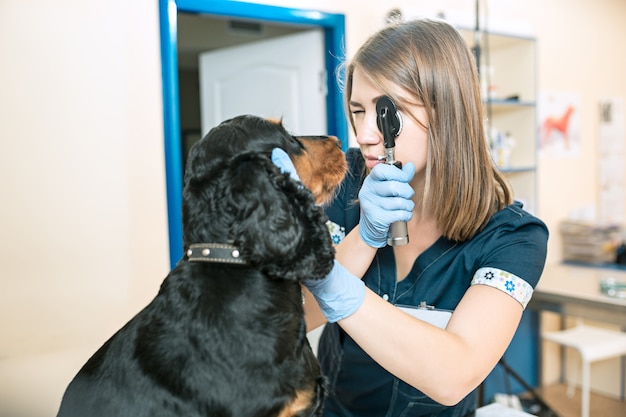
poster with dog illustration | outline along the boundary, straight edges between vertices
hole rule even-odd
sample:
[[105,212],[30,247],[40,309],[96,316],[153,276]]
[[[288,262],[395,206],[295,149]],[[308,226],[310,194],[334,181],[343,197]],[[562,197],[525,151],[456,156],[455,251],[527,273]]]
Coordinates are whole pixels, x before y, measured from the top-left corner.
[[581,106],[581,99],[580,94],[564,92],[543,92],[539,93],[538,112],[539,121],[538,125],[539,155],[542,157],[573,157],[580,156],[581,148],[581,132],[580,128]]

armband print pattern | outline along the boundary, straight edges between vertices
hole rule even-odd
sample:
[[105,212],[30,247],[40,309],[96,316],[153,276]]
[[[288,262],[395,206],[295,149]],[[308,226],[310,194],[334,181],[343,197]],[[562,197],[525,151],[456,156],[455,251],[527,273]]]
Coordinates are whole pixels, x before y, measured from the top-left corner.
[[342,241],[345,236],[345,228],[329,220],[325,223],[331,236],[332,241],[333,245],[337,245],[338,244]]
[[496,268],[484,267],[476,271],[472,280],[471,285],[487,285],[500,290],[510,295],[520,303],[523,307],[525,309],[532,295],[533,291],[532,286],[522,279],[511,273]]

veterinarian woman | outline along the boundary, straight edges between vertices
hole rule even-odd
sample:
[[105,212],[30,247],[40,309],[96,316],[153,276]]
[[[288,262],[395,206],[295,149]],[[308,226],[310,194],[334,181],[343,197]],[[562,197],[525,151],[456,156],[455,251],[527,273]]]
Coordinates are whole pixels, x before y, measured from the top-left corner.
[[[389,26],[376,33],[361,47],[346,68],[345,90],[350,119],[360,148],[347,151],[350,172],[333,204],[327,210],[337,251],[337,264],[325,281],[305,283],[318,302],[309,297],[305,304],[309,330],[329,321],[320,341],[319,357],[330,384],[330,397],[325,405],[325,417],[473,416],[477,401],[476,389],[492,370],[509,345],[543,269],[546,257],[548,232],[544,223],[523,210],[520,203],[514,202],[510,186],[492,162],[485,137],[479,84],[472,54],[458,32],[444,21],[418,20]],[[395,101],[403,125],[396,139],[395,158],[404,163],[402,170],[380,161],[385,152],[382,134],[377,124],[376,102],[383,95]],[[453,311],[447,325],[437,326],[438,310],[422,321],[396,308],[400,305]],[[387,245],[389,225],[407,220],[409,243],[401,246]]]

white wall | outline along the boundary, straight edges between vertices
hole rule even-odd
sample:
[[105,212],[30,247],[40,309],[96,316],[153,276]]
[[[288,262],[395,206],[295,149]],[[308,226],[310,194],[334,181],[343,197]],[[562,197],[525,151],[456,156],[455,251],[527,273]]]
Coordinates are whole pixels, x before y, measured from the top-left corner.
[[[3,265],[0,283],[0,416],[13,404],[46,415],[53,415],[66,384],[90,353],[153,296],[169,269],[163,143],[159,34],[157,1],[0,0],[0,139],[4,148],[0,153],[0,259]],[[597,100],[604,95],[626,97],[626,53],[620,42],[626,38],[626,3],[622,0],[525,0],[490,0],[490,18],[530,22],[539,40],[539,89],[581,93],[584,105],[582,117],[583,151],[579,157],[566,160],[541,160],[539,168],[539,215],[551,226],[550,261],[559,261],[560,243],[556,226],[572,209],[597,202],[597,168],[596,156],[598,124]],[[447,12],[461,12],[473,17],[474,3],[460,0],[375,2],[323,0],[269,0],[262,3],[346,13],[347,55],[351,55],[362,41],[382,24],[382,16],[393,6],[439,8]]]
[[[77,0],[0,0],[0,99],[0,196],[0,262],[0,415],[10,415],[6,407],[17,401],[22,408],[47,409],[42,415],[52,415],[50,406],[57,406],[60,393],[87,355],[152,297],[169,269],[168,257],[162,115],[162,100],[157,2],[152,0],[87,2]],[[33,361],[21,359],[28,355]]]

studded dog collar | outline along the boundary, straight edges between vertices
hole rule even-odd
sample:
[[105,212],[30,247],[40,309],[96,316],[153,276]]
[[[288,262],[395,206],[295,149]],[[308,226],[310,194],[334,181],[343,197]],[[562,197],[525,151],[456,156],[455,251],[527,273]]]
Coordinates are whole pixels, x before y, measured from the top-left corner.
[[247,262],[241,258],[239,249],[233,245],[221,243],[199,243],[195,244],[191,244],[186,253],[187,260],[191,262],[208,262],[221,263],[242,264],[247,264]]

